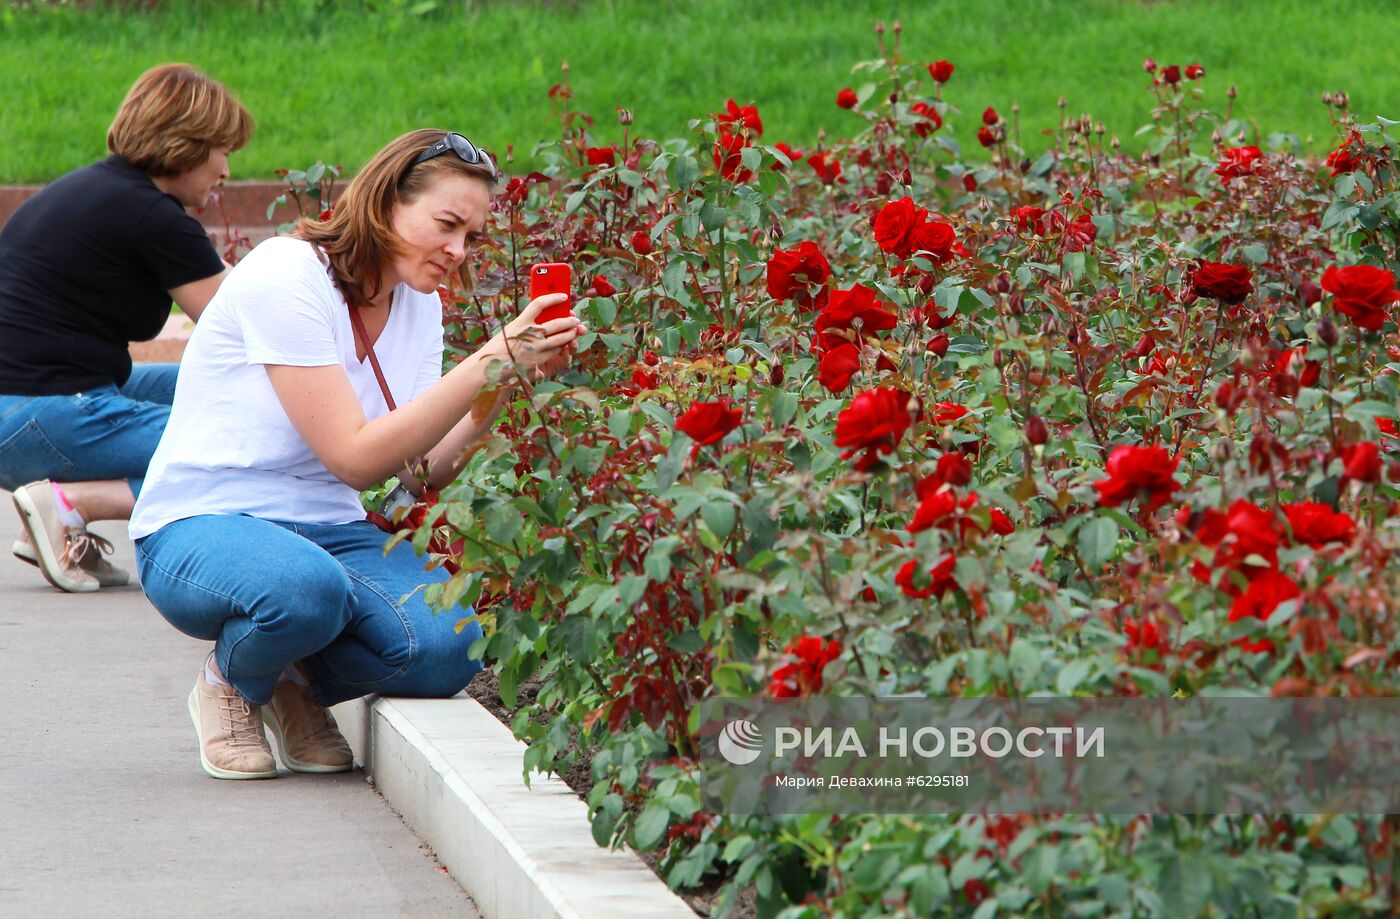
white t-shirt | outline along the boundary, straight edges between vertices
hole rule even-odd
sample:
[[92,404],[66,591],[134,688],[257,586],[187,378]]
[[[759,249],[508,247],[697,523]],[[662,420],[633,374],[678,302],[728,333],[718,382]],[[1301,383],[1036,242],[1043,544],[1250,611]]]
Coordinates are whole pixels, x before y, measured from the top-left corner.
[[[169,422],[149,466],[128,530],[135,540],[173,521],[204,514],[246,514],[266,519],[321,524],[347,523],[365,518],[357,490],[336,478],[312,451],[288,419],[268,379],[265,365],[342,366],[369,420],[389,411],[369,362],[358,361],[348,308],[316,249],[305,241],[280,236],[261,243],[230,272],[200,318],[183,356]],[[373,346],[396,404],[405,404],[440,379],[443,353],[442,310],[438,294],[422,294],[400,283],[394,290],[388,323]]]

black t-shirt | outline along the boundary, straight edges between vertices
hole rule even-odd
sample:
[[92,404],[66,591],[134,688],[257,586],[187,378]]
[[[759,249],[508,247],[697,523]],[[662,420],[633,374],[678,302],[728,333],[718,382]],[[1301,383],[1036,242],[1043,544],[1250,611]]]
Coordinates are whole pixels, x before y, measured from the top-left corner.
[[127,342],[154,339],[170,316],[170,289],[221,273],[223,264],[203,228],[174,197],[159,190],[145,174],[116,155],[61,177],[24,202],[0,231],[0,395],[61,395],[126,381],[132,369]]

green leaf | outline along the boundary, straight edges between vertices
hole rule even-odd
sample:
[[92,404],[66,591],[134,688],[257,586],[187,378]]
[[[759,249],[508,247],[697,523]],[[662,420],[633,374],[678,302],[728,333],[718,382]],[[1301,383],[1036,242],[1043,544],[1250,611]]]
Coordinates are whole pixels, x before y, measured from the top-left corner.
[[783,390],[777,390],[773,394],[770,406],[771,419],[775,428],[780,429],[792,421],[795,416],[799,403],[796,393]]
[[1061,696],[1072,696],[1077,687],[1084,682],[1090,671],[1092,666],[1090,661],[1082,659],[1075,659],[1066,664],[1056,676],[1056,688]]
[[1165,915],[1173,919],[1199,916],[1210,897],[1213,884],[1208,865],[1198,856],[1185,856],[1174,852],[1168,859],[1163,869],[1158,887],[1162,900]]
[[508,504],[504,504],[496,507],[486,517],[486,527],[488,536],[494,541],[503,546],[510,546],[523,528],[520,512],[514,507]]
[[700,176],[700,166],[693,156],[686,155],[674,158],[667,170],[667,178],[672,188],[676,190],[685,190],[690,188]]
[[1092,571],[1096,572],[1102,569],[1115,552],[1120,533],[1119,524],[1114,520],[1105,516],[1097,516],[1080,527],[1078,534],[1078,551],[1086,566]]
[[657,802],[651,802],[646,808],[636,822],[633,833],[634,845],[639,849],[645,851],[654,848],[664,835],[670,819],[670,810]]
[[726,500],[721,499],[710,501],[703,506],[701,512],[702,518],[707,528],[717,536],[721,538],[727,537],[734,527],[736,515],[734,506]]

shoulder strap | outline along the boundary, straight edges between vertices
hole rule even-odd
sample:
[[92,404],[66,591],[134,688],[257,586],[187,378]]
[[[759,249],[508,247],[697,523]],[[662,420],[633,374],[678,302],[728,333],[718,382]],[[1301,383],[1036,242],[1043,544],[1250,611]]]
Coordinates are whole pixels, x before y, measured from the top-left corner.
[[363,347],[370,362],[388,408],[393,412],[396,408],[396,404],[391,394],[385,378],[372,346],[369,341],[362,319],[356,306],[352,304],[348,304],[351,322],[357,342]]

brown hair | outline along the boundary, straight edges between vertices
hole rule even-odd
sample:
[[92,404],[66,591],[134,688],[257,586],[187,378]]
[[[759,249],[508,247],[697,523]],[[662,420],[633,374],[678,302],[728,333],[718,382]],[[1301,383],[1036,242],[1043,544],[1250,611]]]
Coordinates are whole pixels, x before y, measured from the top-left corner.
[[245,107],[221,84],[187,64],[172,63],[158,66],[143,73],[127,93],[107,134],[107,149],[154,178],[179,175],[204,164],[215,146],[237,150],[245,146],[253,132],[253,119]]
[[[412,203],[440,176],[453,173],[480,179],[490,187],[495,177],[488,165],[467,163],[450,151],[413,166],[414,157],[444,138],[448,132],[440,129],[420,129],[400,136],[381,149],[352,180],[326,220],[303,218],[299,223],[295,235],[320,247],[330,259],[332,276],[349,304],[366,304],[381,293],[383,269],[387,262],[401,251],[401,241],[392,228],[393,209],[399,203]],[[457,278],[464,292],[473,284],[466,262],[457,270]]]

